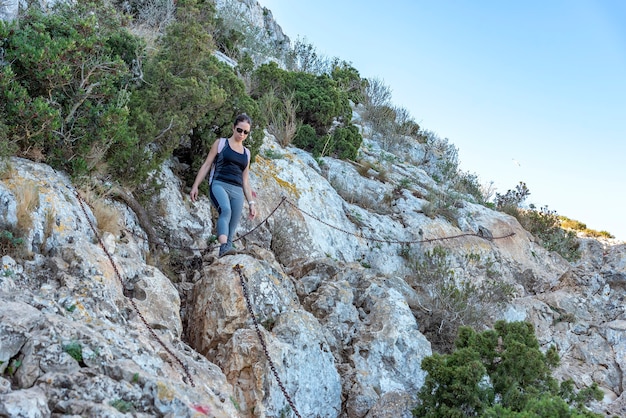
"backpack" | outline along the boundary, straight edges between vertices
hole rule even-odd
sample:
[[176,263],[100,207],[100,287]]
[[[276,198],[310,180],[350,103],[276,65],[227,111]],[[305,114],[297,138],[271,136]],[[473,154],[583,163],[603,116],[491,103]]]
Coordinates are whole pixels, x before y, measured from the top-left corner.
[[[217,160],[219,155],[222,151],[225,146],[227,139],[228,138],[220,138],[219,140],[217,152],[216,156],[212,164],[208,180],[209,185],[211,185],[214,176]],[[248,158],[248,165],[250,161],[250,152],[248,148],[244,146],[244,151]]]

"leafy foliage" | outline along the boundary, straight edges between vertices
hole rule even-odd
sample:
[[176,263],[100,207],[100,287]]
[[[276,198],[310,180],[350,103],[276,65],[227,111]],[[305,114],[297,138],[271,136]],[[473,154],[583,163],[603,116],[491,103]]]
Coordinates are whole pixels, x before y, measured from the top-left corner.
[[0,231],[0,253],[9,255],[10,254],[15,254],[19,252],[18,250],[23,246],[24,242],[23,238],[18,237],[14,235],[11,231],[5,229]]
[[[486,310],[495,305],[508,302],[511,298],[513,293],[513,287],[497,279],[497,273],[491,269],[491,262],[485,260],[482,271],[483,279],[479,282],[458,276],[453,267],[447,249],[437,246],[432,249],[416,255],[412,253],[410,248],[405,248],[401,254],[407,258],[412,268],[412,275],[407,278],[409,284],[416,289],[420,289],[429,297],[423,304],[429,308],[428,314],[419,318],[420,330],[434,346],[443,352],[450,351],[459,326],[464,325],[477,327],[483,325],[486,314]],[[468,266],[460,271],[467,270]]]
[[511,210],[514,213],[515,210],[520,207],[530,194],[530,192],[528,188],[524,182],[520,182],[515,189],[510,189],[503,195],[496,192],[495,201],[496,207],[497,209],[511,214]]
[[[36,161],[43,161],[78,178],[97,171],[130,186],[144,185],[148,175],[175,152],[193,159],[201,159],[217,136],[230,134],[231,124],[238,113],[247,112],[257,123],[255,127],[262,131],[264,122],[256,103],[246,92],[234,69],[213,57],[214,46],[209,34],[215,11],[211,2],[182,0],[177,3],[176,21],[170,24],[157,42],[153,53],[146,54],[145,44],[125,28],[126,20],[118,13],[100,3],[79,2],[75,5],[59,5],[53,13],[45,14],[30,8],[21,20],[10,23],[0,22],[0,36],[4,62],[11,63],[0,67],[0,138],[4,139],[0,148],[0,155],[18,154]],[[260,147],[262,136],[250,136],[247,142],[254,156]],[[169,3],[165,1],[161,11],[169,13]],[[136,11],[142,8],[142,2],[133,2]]]
[[[306,150],[313,150],[317,146],[319,142],[314,128],[307,124],[303,124],[297,129],[296,134],[293,140],[293,145]],[[320,152],[318,149],[318,155]]]
[[[344,63],[342,67],[337,67],[336,75],[341,81],[341,86],[327,74],[318,75],[302,72],[292,72],[280,69],[274,62],[260,66],[254,73],[254,84],[252,96],[261,100],[268,97],[272,97],[286,103],[298,103],[292,110],[297,120],[290,122],[291,127],[300,125],[295,131],[292,144],[311,152],[316,156],[330,155],[344,159],[355,159],[362,140],[357,128],[349,123],[351,119],[351,109],[348,99],[348,85],[359,80],[358,74]],[[339,122],[338,126],[332,128],[335,121]]]
[[[155,169],[167,158],[174,154],[191,163],[192,170],[186,181],[193,182],[192,176],[202,163],[215,139],[221,136],[231,136],[232,122],[237,114],[245,112],[257,123],[255,128],[262,130],[263,126],[257,104],[245,92],[245,87],[232,68],[218,60],[213,54],[214,45],[209,34],[214,11],[212,3],[188,0],[178,4],[177,20],[168,26],[163,37],[158,43],[158,53],[147,57],[144,67],[144,84],[134,90],[131,101],[131,121],[136,130],[141,133],[142,143],[139,149],[149,149],[150,164],[141,163],[142,153],[129,154],[126,161],[120,163],[120,167],[143,167],[143,172],[137,172],[138,178],[144,178],[147,172]],[[253,158],[257,153],[262,139],[251,134],[245,144],[250,148]]]
[[344,61],[335,60],[332,64],[331,78],[337,82],[338,89],[346,93],[347,97],[356,104],[362,103],[365,99],[364,95],[365,95],[366,80],[362,79],[358,71],[350,64]]
[[468,327],[461,327],[455,343],[456,349],[453,353],[445,355],[435,354],[422,360],[422,368],[428,372],[424,385],[418,394],[420,402],[413,414],[419,417],[437,418],[481,416],[486,417],[543,417],[548,416],[571,417],[598,417],[590,412],[581,404],[586,400],[602,398],[601,391],[594,385],[588,390],[581,391],[579,396],[573,392],[573,382],[567,381],[560,384],[551,376],[551,368],[558,364],[558,356],[553,346],[544,355],[540,349],[531,324],[523,322],[512,322],[498,321],[493,329],[479,333]]
[[254,86],[251,94],[256,100],[267,93],[274,92],[280,98],[293,94],[294,100],[299,104],[296,114],[303,124],[307,124],[313,127],[318,135],[325,135],[330,129],[332,122],[336,119],[341,122],[350,120],[352,112],[346,94],[339,89],[336,81],[326,74],[317,75],[301,72],[290,72],[279,68],[277,64],[272,62],[258,67],[254,73]]
[[520,182],[514,190],[508,190],[504,195],[496,193],[495,203],[498,210],[505,212],[517,218],[521,226],[538,238],[544,248],[550,251],[555,251],[569,261],[574,261],[580,258],[579,244],[575,232],[562,227],[561,220],[557,213],[545,206],[537,210],[535,206],[531,204],[528,209],[522,209],[521,205],[531,193],[524,182]]
[[562,228],[557,213],[545,206],[536,211],[531,204],[531,210],[520,212],[518,219],[521,225],[539,239],[543,247],[550,251],[555,251],[569,261],[577,261],[580,257],[579,244],[575,232],[570,230],[566,230]]
[[79,363],[83,363],[83,357],[82,346],[80,342],[76,341],[72,341],[62,346],[63,351],[70,355],[74,359]]
[[110,159],[119,151],[136,146],[137,140],[128,124],[128,101],[127,86],[134,77],[128,63],[141,43],[126,30],[120,21],[110,17],[99,19],[100,14],[106,15],[108,9],[101,5],[80,2],[76,7],[58,5],[54,13],[44,14],[31,7],[19,22],[0,22],[1,47],[9,64],[0,68],[0,112],[3,116],[4,134],[11,145],[22,156],[47,163],[64,170],[77,177],[88,173]]

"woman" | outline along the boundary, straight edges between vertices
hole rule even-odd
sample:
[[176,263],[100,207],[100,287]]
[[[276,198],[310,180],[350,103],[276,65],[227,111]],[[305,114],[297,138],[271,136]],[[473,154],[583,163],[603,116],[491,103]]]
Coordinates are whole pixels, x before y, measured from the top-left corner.
[[200,184],[207,175],[215,162],[215,170],[210,183],[210,198],[218,213],[217,228],[218,240],[220,244],[219,257],[234,253],[232,241],[242,213],[244,197],[248,203],[250,220],[256,217],[256,206],[253,200],[249,180],[250,151],[242,144],[250,132],[252,122],[249,116],[245,114],[238,115],[234,122],[232,136],[215,141],[205,161],[199,170],[190,192],[191,201],[196,201],[198,197],[198,188]]

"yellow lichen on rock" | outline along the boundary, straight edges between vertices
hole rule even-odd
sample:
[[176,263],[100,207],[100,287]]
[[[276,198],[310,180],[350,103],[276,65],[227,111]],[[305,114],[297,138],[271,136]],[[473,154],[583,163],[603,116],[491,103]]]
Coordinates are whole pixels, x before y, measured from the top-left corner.
[[287,193],[292,197],[297,199],[301,196],[295,184],[282,179],[278,168],[271,159],[266,159],[260,156],[257,156],[255,167],[255,173],[266,185],[271,187],[272,183],[283,191]]

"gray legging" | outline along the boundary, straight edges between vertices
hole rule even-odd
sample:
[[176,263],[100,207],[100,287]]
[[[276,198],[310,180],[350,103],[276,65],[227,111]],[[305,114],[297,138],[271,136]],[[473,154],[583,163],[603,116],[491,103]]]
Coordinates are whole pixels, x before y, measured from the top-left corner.
[[242,187],[217,180],[213,180],[210,190],[210,198],[212,202],[219,214],[217,222],[217,229],[218,237],[221,235],[227,235],[228,242],[232,242],[236,230],[242,214],[244,199],[244,195]]

